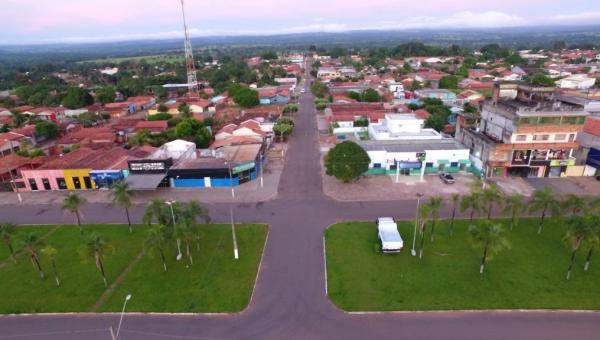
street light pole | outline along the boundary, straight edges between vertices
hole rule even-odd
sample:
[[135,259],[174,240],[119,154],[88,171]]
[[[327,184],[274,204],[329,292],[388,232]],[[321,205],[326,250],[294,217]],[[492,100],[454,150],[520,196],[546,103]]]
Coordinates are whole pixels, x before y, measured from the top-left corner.
[[420,204],[420,200],[424,195],[420,193],[417,193],[417,206],[416,211],[415,224],[413,236],[413,241],[412,245],[411,254],[412,256],[416,256],[415,244],[416,242],[416,235],[417,229]]
[[235,229],[235,225],[233,217],[233,208],[231,205],[230,210],[230,216],[232,232],[233,243],[234,251],[234,258],[237,260],[239,258],[239,254]]
[[232,173],[231,162],[229,161],[227,162],[228,166],[230,181],[231,192],[232,198],[235,198],[235,191],[233,183]]
[[[176,222],[174,213],[173,204],[177,202],[174,200],[171,201],[165,201],[166,204],[170,206],[171,214],[172,215],[173,227],[174,229],[176,226]],[[179,239],[177,239],[177,243],[178,253],[177,258],[176,256],[177,261],[181,260],[182,256],[181,248]]]
[[122,324],[124,314],[127,303],[132,297],[131,293],[130,295],[129,293],[126,297],[124,302],[122,311],[115,338],[115,340],[118,340],[119,335],[121,326]]

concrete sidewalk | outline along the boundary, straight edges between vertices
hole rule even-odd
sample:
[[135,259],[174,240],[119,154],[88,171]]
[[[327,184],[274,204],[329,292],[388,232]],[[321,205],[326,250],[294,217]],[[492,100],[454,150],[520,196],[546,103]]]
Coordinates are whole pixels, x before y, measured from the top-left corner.
[[[234,188],[235,200],[232,196],[231,188],[161,188],[154,191],[136,191],[133,200],[134,204],[143,204],[155,199],[185,201],[195,200],[202,203],[226,203],[234,201],[238,203],[252,203],[268,201],[277,198],[279,182],[283,168],[283,163],[281,159],[270,159],[265,166],[263,186],[262,188],[260,179],[246,183]],[[62,191],[41,191],[21,193],[23,205],[37,205],[44,204],[48,205],[61,204],[65,196],[72,192]],[[77,192],[90,203],[111,203],[110,190],[86,190]],[[0,205],[5,205],[19,203],[17,194],[13,192],[1,192],[0,197]]]

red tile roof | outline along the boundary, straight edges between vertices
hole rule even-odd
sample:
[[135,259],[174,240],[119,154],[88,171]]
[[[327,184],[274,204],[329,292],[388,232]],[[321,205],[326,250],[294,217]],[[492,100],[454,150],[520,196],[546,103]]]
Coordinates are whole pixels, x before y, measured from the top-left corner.
[[141,130],[149,130],[153,132],[160,132],[166,130],[168,127],[168,122],[166,121],[139,121],[135,126],[134,130],[138,131]]
[[600,117],[593,117],[589,116],[591,117],[587,117],[584,127],[584,132],[600,137]]
[[423,109],[419,109],[414,112],[416,117],[420,119],[426,119],[430,117],[431,115],[429,112]]

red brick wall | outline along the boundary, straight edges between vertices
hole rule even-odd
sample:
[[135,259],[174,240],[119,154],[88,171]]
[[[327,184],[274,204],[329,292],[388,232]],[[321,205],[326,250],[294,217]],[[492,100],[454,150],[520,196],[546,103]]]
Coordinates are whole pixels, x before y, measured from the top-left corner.
[[590,134],[597,136],[600,136],[600,117],[588,117],[586,120],[583,131]]

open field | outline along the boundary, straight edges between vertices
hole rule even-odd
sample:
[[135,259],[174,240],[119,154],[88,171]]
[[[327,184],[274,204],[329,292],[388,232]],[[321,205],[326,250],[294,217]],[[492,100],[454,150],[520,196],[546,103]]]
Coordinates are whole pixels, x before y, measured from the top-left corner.
[[[169,241],[166,248],[168,271],[164,273],[160,258],[149,252],[137,263],[132,261],[143,251],[148,226],[136,226],[131,235],[125,225],[85,225],[84,236],[94,231],[110,244],[104,263],[110,290],[105,289],[101,276],[92,259],[83,262],[80,250],[84,243],[83,238],[76,226],[44,226],[20,227],[15,238],[19,239],[31,231],[40,236],[47,235],[42,242],[50,244],[57,249],[56,263],[62,286],[56,287],[49,259],[40,253],[41,265],[47,277],[42,280],[33,266],[28,254],[19,253],[16,265],[9,260],[5,244],[0,249],[0,313],[80,312],[97,311],[120,311],[124,296],[129,292],[135,297],[128,303],[128,311],[167,312],[233,312],[242,310],[249,302],[267,233],[266,225],[236,225],[240,257],[238,261],[233,259],[230,225],[208,225],[201,229],[199,247],[193,245],[193,265],[189,265],[185,256],[180,262],[175,260],[176,249],[174,241]],[[111,290],[111,285],[120,275],[123,279]],[[97,302],[103,294],[107,295],[106,303],[101,304]],[[131,263],[135,263],[129,272],[123,272]]]
[[448,237],[447,221],[437,227],[434,242],[430,242],[427,234],[422,261],[410,254],[414,223],[400,222],[398,227],[405,242],[403,253],[387,255],[379,253],[375,223],[343,223],[332,226],[326,232],[328,293],[331,299],[339,308],[349,311],[455,310],[468,309],[583,309],[600,310],[600,258],[593,258],[589,272],[583,272],[584,259],[588,249],[580,249],[576,258],[572,279],[566,282],[565,277],[571,251],[561,242],[565,227],[561,220],[550,220],[541,236],[537,234],[537,219],[521,220],[520,226],[511,231],[505,231],[512,247],[496,255],[488,262],[484,274],[479,274],[479,263],[483,249],[472,247],[467,235],[468,221],[457,221],[454,236]]

